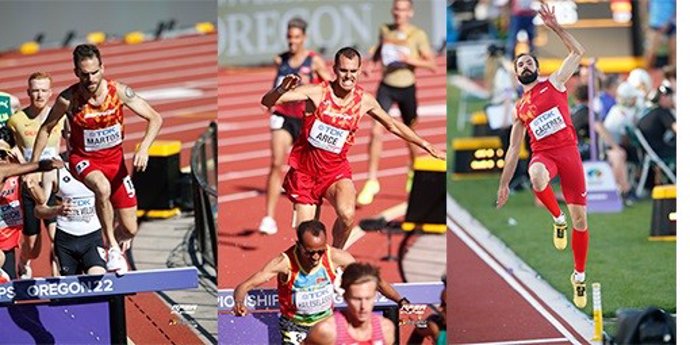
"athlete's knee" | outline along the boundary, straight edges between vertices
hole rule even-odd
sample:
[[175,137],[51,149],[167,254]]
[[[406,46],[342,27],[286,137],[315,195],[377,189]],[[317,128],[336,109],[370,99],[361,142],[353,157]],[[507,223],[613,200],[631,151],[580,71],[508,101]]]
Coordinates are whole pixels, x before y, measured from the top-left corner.
[[573,224],[573,228],[575,229],[584,230],[582,229],[587,229],[587,219],[586,212],[583,210],[575,210],[571,211],[571,219]]
[[106,181],[99,181],[93,184],[93,191],[98,201],[99,200],[107,200],[110,198],[111,194],[111,188],[110,184]]
[[529,167],[528,173],[534,190],[539,191],[544,190],[547,186],[549,182],[549,174],[543,164],[534,164]]
[[355,207],[353,206],[339,206],[337,212],[338,216],[340,219],[348,228],[354,225],[355,219]]
[[371,136],[371,140],[374,141],[380,141],[383,139],[384,131],[384,127],[377,123],[372,127]]

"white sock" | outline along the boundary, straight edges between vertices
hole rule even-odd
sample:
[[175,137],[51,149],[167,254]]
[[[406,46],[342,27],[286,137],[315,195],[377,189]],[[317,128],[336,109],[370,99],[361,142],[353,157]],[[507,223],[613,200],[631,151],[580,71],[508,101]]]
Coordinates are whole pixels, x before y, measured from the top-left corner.
[[560,224],[565,224],[566,222],[566,218],[564,213],[562,211],[561,214],[557,217],[555,217],[553,218],[555,223]]
[[585,281],[585,272],[579,272],[575,271],[574,274],[574,279],[576,282],[580,282],[580,283]]

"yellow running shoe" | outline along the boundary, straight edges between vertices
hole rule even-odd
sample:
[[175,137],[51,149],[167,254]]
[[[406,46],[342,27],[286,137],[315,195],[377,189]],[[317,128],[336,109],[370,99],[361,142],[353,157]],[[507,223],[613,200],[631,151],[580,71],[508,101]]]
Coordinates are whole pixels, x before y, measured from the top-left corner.
[[568,243],[567,232],[567,227],[568,229],[567,223],[553,223],[553,243],[556,249],[561,250],[561,251],[566,249]]
[[357,204],[363,206],[368,205],[372,203],[375,195],[380,191],[380,183],[376,180],[369,179],[367,181],[357,197]]
[[573,303],[580,309],[584,308],[587,304],[587,300],[586,285],[585,281],[579,282],[575,279],[575,274],[574,271],[570,278],[573,289]]

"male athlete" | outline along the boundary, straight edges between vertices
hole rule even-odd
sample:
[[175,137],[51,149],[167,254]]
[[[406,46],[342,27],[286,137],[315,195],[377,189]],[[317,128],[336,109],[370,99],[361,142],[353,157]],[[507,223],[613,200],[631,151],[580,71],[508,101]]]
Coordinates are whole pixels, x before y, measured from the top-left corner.
[[[299,224],[297,232],[298,242],[273,259],[260,270],[238,286],[234,290],[235,314],[241,316],[246,315],[247,311],[244,301],[248,291],[272,279],[277,276],[281,318],[279,323],[283,344],[299,344],[306,336],[311,326],[332,314],[334,289],[334,281],[336,277],[336,270],[354,265],[355,259],[348,252],[328,246],[325,225],[319,221],[311,220]],[[374,286],[374,291],[378,288],[383,295],[401,305],[407,303],[407,299],[403,298],[384,280],[379,280]]]
[[[415,68],[425,68],[435,71],[436,65],[433,52],[430,47],[426,33],[421,29],[411,24],[410,21],[414,14],[413,0],[394,0],[391,12],[395,23],[381,25],[379,32],[379,41],[375,49],[373,62],[381,61],[383,68],[383,76],[376,95],[377,100],[384,111],[389,112],[393,102],[397,104],[401,114],[402,123],[413,129],[417,119],[417,105]],[[381,124],[374,121],[368,149],[369,153],[368,179],[357,197],[357,205],[364,205],[371,204],[375,196],[380,190],[377,174],[381,154],[383,147],[384,128]],[[415,163],[416,151],[412,144],[408,143],[410,162],[410,166]],[[408,191],[411,186],[411,179],[408,178]],[[407,176],[411,177],[412,170]]]
[[361,57],[358,51],[348,46],[336,52],[334,70],[337,79],[330,82],[326,81],[318,85],[298,85],[300,78],[296,74],[285,77],[281,85],[267,92],[262,99],[262,104],[267,107],[288,102],[306,101],[306,109],[302,131],[290,154],[289,161],[290,169],[285,177],[284,186],[289,199],[293,202],[296,213],[296,224],[316,218],[317,210],[324,197],[334,206],[337,216],[333,228],[333,247],[343,248],[354,225],[355,203],[355,192],[351,168],[347,159],[347,153],[353,144],[360,120],[366,114],[371,116],[393,134],[424,149],[436,158],[445,159],[445,154],[417,135],[408,127],[385,112],[371,94],[365,92],[357,83],[361,65]]
[[63,161],[55,159],[43,160],[36,162],[19,164],[10,149],[14,144],[12,135],[7,128],[3,126],[0,130],[0,283],[17,278],[16,270],[15,249],[19,247],[23,223],[21,199],[21,183],[18,176],[30,173],[50,171],[64,166]]
[[[52,95],[52,79],[50,75],[44,72],[36,72],[29,75],[27,92],[30,102],[29,106],[13,114],[7,122],[7,126],[13,133],[22,161],[31,161],[32,151],[38,130],[47,117],[50,110],[48,103]],[[32,270],[30,264],[30,260],[37,258],[41,251],[40,220],[34,216],[33,211],[36,205],[33,194],[32,189],[41,188],[41,184],[29,185],[25,183],[22,187],[22,202],[24,221],[23,234],[19,262],[19,274],[22,279],[32,278]],[[62,120],[50,134],[47,146],[41,154],[41,159],[58,158],[60,134],[63,124]],[[46,218],[43,222],[49,233],[51,240],[55,237],[55,218]],[[56,170],[43,173],[39,180],[45,185],[51,184],[56,177]],[[50,196],[49,204],[54,205],[54,197],[49,193],[43,193],[45,197]],[[58,275],[59,272],[53,264],[53,275]],[[53,257],[51,249],[51,262]]]
[[372,265],[360,263],[353,263],[346,268],[342,277],[342,287],[345,291],[344,296],[347,307],[344,311],[337,311],[331,316],[313,326],[304,342],[305,345],[338,345],[342,344],[353,345],[366,344],[389,345],[394,343],[396,326],[388,319],[372,312],[376,299],[376,287],[380,281],[379,270]]
[[584,53],[584,48],[557,22],[554,9],[542,3],[539,13],[546,27],[552,30],[562,41],[569,52],[559,69],[544,80],[538,79],[539,73],[538,59],[530,54],[521,54],[513,61],[517,78],[524,88],[523,96],[516,105],[515,111],[516,119],[511,133],[510,144],[506,157],[506,164],[501,177],[497,195],[497,208],[501,207],[507,202],[509,195],[509,182],[515,170],[518,159],[520,145],[526,130],[530,138],[530,144],[533,154],[528,170],[534,191],[537,197],[546,207],[554,219],[554,231],[553,238],[554,246],[559,250],[564,250],[567,245],[567,222],[564,214],[560,209],[550,185],[550,180],[560,175],[561,186],[573,224],[572,246],[575,270],[571,277],[574,292],[573,301],[577,307],[584,308],[587,302],[585,278],[585,267],[589,238],[586,214],[586,187],[582,163],[577,148],[577,138],[568,107],[565,83],[577,69]]
[[[129,86],[104,78],[104,67],[98,47],[90,44],[83,44],[76,47],[73,52],[74,72],[80,81],[61,92],[47,118],[39,130],[33,151],[32,161],[36,161],[46,145],[49,134],[63,115],[67,114],[71,131],[69,163],[75,177],[96,194],[96,211],[109,246],[107,269],[120,273],[127,272],[127,265],[118,243],[132,238],[137,231],[136,200],[135,191],[124,161],[122,145],[123,139],[124,105],[148,122],[145,134],[134,157],[133,167],[138,171],[145,171],[148,160],[148,151],[162,124],[162,118],[147,102],[138,96]],[[117,214],[121,227],[118,240],[115,233],[113,208]]]
[[[266,215],[262,220],[259,227],[259,231],[268,235],[277,233],[278,229],[275,219],[275,210],[280,194],[280,184],[282,176],[282,168],[286,154],[299,135],[305,110],[305,102],[294,102],[296,103],[281,104],[273,107],[270,119],[271,139],[271,163],[266,185]],[[292,74],[299,75],[304,82],[315,83],[325,80],[330,80],[331,76],[322,58],[315,52],[305,48],[307,22],[300,18],[293,18],[287,24],[287,33],[288,51],[276,56],[274,62],[277,68],[277,73],[273,86],[279,86],[285,76]]]

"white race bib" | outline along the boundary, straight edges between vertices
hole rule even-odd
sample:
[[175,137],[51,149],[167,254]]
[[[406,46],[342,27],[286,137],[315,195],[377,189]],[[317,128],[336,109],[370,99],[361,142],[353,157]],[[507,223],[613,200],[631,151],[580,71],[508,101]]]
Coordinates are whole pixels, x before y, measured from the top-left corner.
[[334,153],[338,154],[341,152],[344,145],[349,134],[349,131],[326,124],[317,119],[316,119],[309,134],[308,141],[312,146]]
[[113,147],[122,143],[122,132],[120,124],[119,123],[106,128],[91,130],[84,130],[84,144],[85,150],[89,152]]
[[313,286],[308,289],[295,291],[295,304],[298,315],[311,315],[320,313],[329,310],[333,304],[333,286],[329,283],[318,286]]
[[407,47],[393,44],[389,43],[383,43],[381,50],[381,57],[383,65],[386,66],[393,64],[400,61],[401,54],[406,56],[410,54],[410,49]]
[[[58,157],[57,151],[55,148],[51,147],[46,147],[42,153],[40,157],[41,160],[46,159],[54,158]],[[24,158],[25,158],[27,162],[31,160],[33,151],[33,147],[28,147],[23,150],[24,152]]]
[[81,197],[71,198],[64,201],[70,204],[74,208],[68,214],[64,215],[59,215],[58,218],[62,218],[63,221],[74,222],[90,222],[93,217],[96,216],[95,205],[95,199],[92,195],[88,197]]
[[536,140],[540,140],[553,134],[565,128],[566,128],[566,123],[558,107],[553,107],[535,118],[530,124],[530,128]]
[[15,200],[8,204],[0,205],[0,228],[3,228],[19,226],[23,224],[23,218],[20,209],[21,206],[19,201]]

